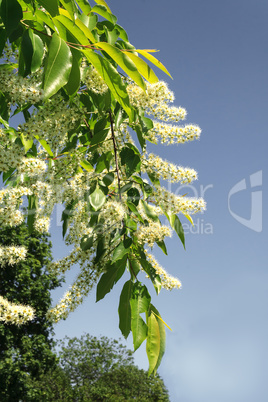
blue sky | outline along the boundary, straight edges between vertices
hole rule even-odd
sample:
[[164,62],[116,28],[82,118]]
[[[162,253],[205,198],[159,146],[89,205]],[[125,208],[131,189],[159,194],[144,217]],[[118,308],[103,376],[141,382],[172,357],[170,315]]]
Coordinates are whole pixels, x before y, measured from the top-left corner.
[[[165,0],[117,0],[109,4],[118,21],[127,30],[131,42],[138,48],[155,48],[161,50],[157,55],[173,76],[172,80],[160,73],[159,78],[166,80],[176,96],[175,106],[184,106],[188,112],[187,123],[199,124],[203,131],[200,141],[172,147],[151,147],[154,152],[174,163],[195,168],[199,174],[199,180],[186,189],[189,195],[205,196],[208,211],[194,217],[195,231],[191,231],[185,219],[186,252],[175,235],[167,242],[169,256],[165,256],[156,250],[157,259],[173,275],[179,277],[183,285],[180,291],[167,292],[163,290],[153,302],[173,331],[167,333],[167,349],[159,372],[168,387],[172,402],[266,402],[267,396],[268,346],[267,303],[268,299],[266,183],[267,167],[267,98],[268,92],[267,67],[267,23],[268,3],[263,0]],[[79,336],[83,333],[119,338],[117,307],[123,279],[105,299],[96,304],[94,292],[67,320],[55,326],[56,337]],[[56,258],[64,255],[66,249],[60,242],[61,230],[58,226],[55,213],[52,234],[55,241],[54,254]],[[136,363],[142,368],[147,368],[146,348],[142,347],[135,354]],[[62,289],[54,292],[55,303],[62,293]],[[68,281],[76,275],[75,269],[69,274]],[[130,338],[126,345],[131,348],[132,343]],[[173,186],[175,192],[179,186]]]

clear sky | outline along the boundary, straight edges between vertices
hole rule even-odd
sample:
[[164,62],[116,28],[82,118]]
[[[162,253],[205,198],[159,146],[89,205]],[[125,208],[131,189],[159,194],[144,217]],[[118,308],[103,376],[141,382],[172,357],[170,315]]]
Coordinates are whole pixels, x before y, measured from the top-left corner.
[[[203,131],[200,141],[172,147],[151,147],[154,152],[174,163],[195,168],[199,174],[199,180],[185,190],[174,185],[172,190],[204,197],[207,202],[207,212],[194,216],[195,228],[193,232],[185,219],[186,252],[175,235],[167,243],[169,256],[165,256],[156,250],[158,261],[172,274],[180,279],[183,285],[182,290],[169,292],[163,290],[153,302],[173,331],[167,333],[167,349],[159,371],[170,392],[172,402],[266,402],[268,390],[267,376],[268,368],[268,329],[267,210],[267,115],[268,79],[267,24],[268,4],[266,0],[117,0],[108,2],[118,21],[127,31],[131,42],[138,48],[155,48],[161,51],[156,55],[170,71],[173,80],[159,73],[160,78],[168,82],[176,97],[175,105],[185,107],[188,112],[187,123],[199,124]],[[65,321],[55,326],[56,337],[79,336],[83,333],[119,338],[117,307],[123,279],[105,299],[96,304],[94,291],[84,304]],[[52,232],[55,241],[54,254],[56,258],[63,256],[67,249],[61,245],[61,230],[57,225],[57,212],[54,216]],[[146,352],[143,346],[135,355],[137,366],[147,368]],[[55,303],[65,290],[54,291]],[[70,281],[75,275],[75,269],[69,276]],[[132,347],[131,338],[126,345]]]

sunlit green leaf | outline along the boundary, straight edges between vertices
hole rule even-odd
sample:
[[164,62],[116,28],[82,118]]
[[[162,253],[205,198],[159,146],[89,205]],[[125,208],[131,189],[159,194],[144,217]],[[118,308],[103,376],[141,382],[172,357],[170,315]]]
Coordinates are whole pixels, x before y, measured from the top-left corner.
[[150,312],[147,318],[148,336],[147,334],[146,350],[149,362],[149,366],[148,375],[152,374],[155,370],[159,357],[160,351],[160,333],[159,328],[158,321],[154,314]]
[[66,44],[64,40],[59,37],[56,33],[54,33],[48,49],[48,54],[44,68],[44,79],[43,81],[44,95],[46,99],[50,97],[56,93],[59,89],[65,85],[68,81],[72,66],[72,54],[69,48]]
[[94,192],[89,195],[90,204],[92,205],[92,206],[96,211],[100,209],[105,202],[106,198],[106,197],[102,190],[97,186]]

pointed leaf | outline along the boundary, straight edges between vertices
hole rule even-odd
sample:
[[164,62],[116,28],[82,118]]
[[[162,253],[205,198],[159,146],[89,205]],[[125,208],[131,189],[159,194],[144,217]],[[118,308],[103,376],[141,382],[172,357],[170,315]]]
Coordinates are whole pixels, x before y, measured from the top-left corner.
[[108,266],[107,272],[104,273],[98,283],[97,287],[97,291],[96,302],[104,298],[106,294],[110,292],[110,291],[124,273],[126,266],[127,257],[125,256],[123,259],[118,261],[114,264]]
[[131,123],[133,120],[133,111],[130,106],[129,102],[129,98],[127,93],[126,86],[123,82],[121,76],[111,64],[106,60],[98,54],[88,49],[86,50],[82,50],[89,62],[93,65],[104,80],[111,91],[115,98],[121,105],[127,113],[129,117]]
[[145,50],[137,49],[136,48],[136,52],[140,53],[140,54],[146,58],[160,69],[163,71],[172,78],[170,74],[163,64],[157,59]]
[[92,206],[96,211],[100,209],[105,202],[106,201],[106,197],[102,190],[97,186],[94,192],[89,195],[90,204],[92,205]]
[[165,352],[166,340],[166,336],[165,325],[170,329],[161,318],[160,314],[156,308],[155,308],[151,303],[150,308],[152,312],[155,316],[157,320],[158,324],[159,331],[160,337],[160,347],[159,352],[158,359],[156,363],[154,368],[153,373],[154,375],[156,372],[156,371],[160,364],[163,356]]
[[1,14],[2,20],[5,26],[6,34],[9,37],[12,33],[12,32],[16,30],[20,21],[23,17],[23,14],[22,9],[20,5],[17,0],[4,0],[0,3],[1,9]]
[[136,282],[133,286],[132,295],[130,300],[131,308],[131,327],[133,338],[134,350],[137,350],[142,343],[147,337],[147,326],[144,321],[140,316],[141,313],[146,313],[149,308],[151,298],[146,287],[146,286],[140,284],[140,282]]
[[132,292],[132,288],[133,284],[131,280],[129,280],[124,284],[120,297],[118,312],[119,314],[119,327],[124,337],[127,338],[131,329],[131,311],[130,300]]
[[156,222],[159,222],[159,220],[158,216],[152,207],[148,203],[143,200],[141,200],[142,206],[143,204],[144,211],[145,213],[148,217],[149,218]]
[[91,12],[94,12],[100,15],[106,19],[114,24],[116,24],[117,20],[116,16],[109,12],[106,6],[102,5],[95,5],[91,10]]
[[160,350],[160,333],[159,328],[158,321],[154,314],[151,312],[148,316],[147,320],[148,332],[146,346],[146,350],[149,362],[149,366],[148,375],[150,375],[154,372],[159,358]]
[[85,15],[86,15],[90,14],[91,10],[91,6],[89,4],[87,0],[76,0],[76,4],[77,3],[79,7]]
[[30,28],[23,33],[21,44],[21,49],[23,56],[25,67],[24,76],[35,72],[41,67],[44,50],[44,46],[43,42],[39,36],[34,33]]
[[171,225],[174,229],[178,235],[185,249],[185,239],[183,227],[180,221],[180,220],[176,214],[172,214],[171,217],[171,222],[170,220]]
[[159,81],[159,80],[155,73],[154,72],[148,65],[144,60],[132,53],[131,52],[123,51],[124,53],[128,55],[128,56],[133,62],[137,68],[139,72],[147,81],[151,83],[155,83]]
[[72,54],[69,48],[66,44],[65,41],[58,36],[57,33],[54,33],[51,41],[49,46],[47,59],[44,68],[44,78],[43,83],[44,95],[46,99],[50,97],[56,93],[59,89],[65,85],[68,81],[72,66]]
[[151,280],[157,293],[158,295],[161,289],[161,279],[159,275],[157,274],[155,269],[151,264],[150,262],[143,258],[139,258],[139,261],[142,267],[147,274]]
[[126,73],[127,73],[130,78],[132,78],[134,82],[143,89],[145,90],[146,86],[137,68],[133,62],[128,55],[122,52],[122,51],[106,42],[99,42],[94,45],[104,50]]
[[106,0],[94,0],[97,4],[105,6],[106,8],[109,13],[112,13],[109,7],[105,1]]
[[75,16],[75,15],[77,12],[78,11],[76,6],[74,0],[60,0],[60,2],[68,12],[72,19],[74,20]]
[[59,7],[58,0],[38,0],[38,3],[42,5],[48,12],[52,17],[59,15]]

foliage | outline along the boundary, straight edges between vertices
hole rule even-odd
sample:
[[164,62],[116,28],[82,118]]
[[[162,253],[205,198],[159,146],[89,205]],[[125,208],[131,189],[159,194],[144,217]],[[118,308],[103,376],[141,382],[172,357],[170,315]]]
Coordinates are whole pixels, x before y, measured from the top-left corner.
[[[119,304],[119,326],[125,338],[132,332],[135,351],[146,340],[146,349],[149,361],[149,373],[155,373],[161,361],[165,348],[165,324],[159,312],[151,303],[151,297],[144,282],[144,273],[151,281],[158,295],[161,288],[171,289],[180,287],[180,281],[167,273],[149,252],[148,247],[159,246],[167,255],[167,249],[164,240],[175,230],[185,247],[183,229],[178,214],[184,215],[191,221],[191,215],[206,208],[203,200],[173,194],[161,186],[160,179],[188,184],[198,176],[194,170],[170,163],[147,151],[147,142],[168,144],[181,143],[199,138],[200,128],[194,125],[177,126],[173,123],[185,119],[187,110],[172,106],[174,96],[165,83],[159,80],[148,62],[169,74],[165,67],[152,55],[155,50],[137,49],[129,42],[127,33],[119,24],[104,0],[98,0],[93,7],[85,0],[0,0],[0,26],[1,34],[0,49],[3,59],[0,68],[0,124],[0,163],[5,189],[0,192],[0,225],[18,226],[27,216],[27,225],[30,233],[34,230],[48,232],[50,217],[55,204],[62,203],[65,208],[62,215],[65,243],[73,246],[73,251],[63,259],[50,264],[49,271],[62,275],[75,263],[80,264],[81,270],[76,280],[60,302],[48,314],[49,319],[57,321],[68,316],[96,284],[97,301],[102,300],[127,270],[129,278],[123,286]],[[32,309],[14,316],[14,311],[20,307],[12,305],[12,300],[1,300],[7,318],[10,311],[17,320],[25,322],[33,317]],[[10,123],[10,117],[21,113],[25,120],[16,130]],[[21,202],[25,203],[27,197],[28,203],[26,214],[20,207]],[[15,248],[14,256],[21,251]]]
[[35,318],[24,325],[15,325],[10,317],[10,324],[0,323],[0,401],[7,401],[24,400],[31,401],[38,401],[42,399],[37,388],[32,385],[33,380],[39,379],[41,375],[56,365],[56,356],[52,349],[52,341],[50,337],[52,332],[52,325],[46,318],[46,314],[51,305],[50,291],[60,284],[55,275],[47,272],[46,266],[51,260],[51,245],[46,235],[34,232],[29,236],[26,224],[15,228],[0,228],[0,244],[6,248],[14,243],[21,246],[27,247],[27,260],[23,260],[14,265],[10,260],[5,262],[1,261],[0,272],[0,293],[6,298],[20,304],[30,305],[35,308]]
[[169,401],[168,392],[162,380],[158,375],[149,377],[147,372],[136,367],[133,361],[132,352],[115,340],[112,340],[105,337],[97,338],[87,334],[79,338],[68,338],[62,343],[59,351],[60,365],[57,369],[44,376],[39,385],[49,401],[59,400],[70,401],[128,401],[134,399],[141,401]]

